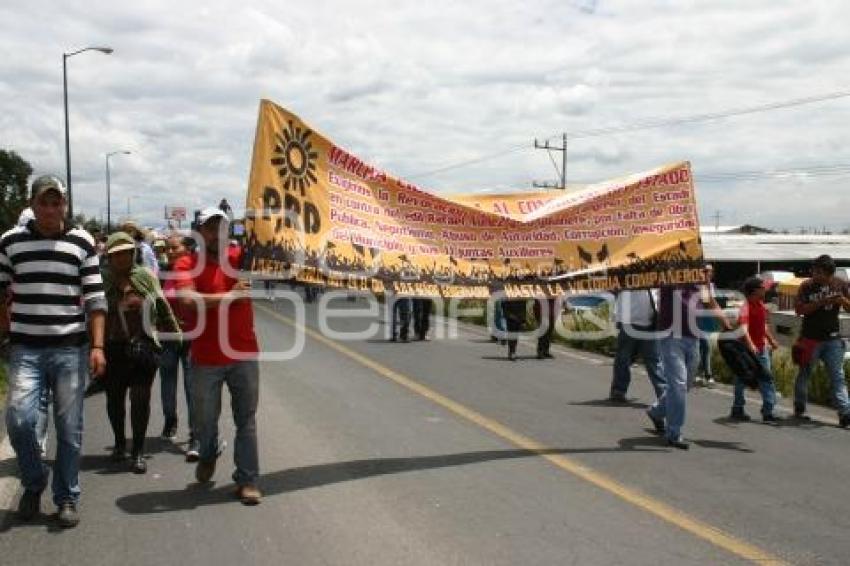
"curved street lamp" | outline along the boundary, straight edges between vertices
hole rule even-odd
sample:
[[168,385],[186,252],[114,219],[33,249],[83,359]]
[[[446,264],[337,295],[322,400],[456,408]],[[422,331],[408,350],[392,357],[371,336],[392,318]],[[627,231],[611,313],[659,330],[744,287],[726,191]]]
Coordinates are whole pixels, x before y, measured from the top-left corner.
[[68,206],[68,217],[72,219],[73,215],[72,184],[69,133],[68,97],[67,86],[67,59],[75,55],[88,51],[98,51],[105,54],[111,54],[114,50],[109,47],[87,47],[70,53],[63,53],[63,87],[64,109],[65,131],[66,169],[67,196]]
[[107,209],[106,234],[108,235],[111,230],[111,199],[110,176],[110,167],[109,158],[115,155],[121,154],[128,155],[132,152],[125,150],[120,150],[107,153],[106,156],[106,175]]

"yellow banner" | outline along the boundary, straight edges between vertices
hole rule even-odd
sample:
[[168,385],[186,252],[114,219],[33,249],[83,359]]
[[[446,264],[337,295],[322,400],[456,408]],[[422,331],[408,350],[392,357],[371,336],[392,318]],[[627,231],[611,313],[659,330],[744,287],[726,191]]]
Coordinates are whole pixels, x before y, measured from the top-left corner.
[[510,296],[552,296],[566,292],[650,287],[703,281],[702,252],[690,163],[682,162],[567,192],[437,196],[368,164],[313,130],[296,116],[267,100],[261,101],[247,199],[246,229],[249,269],[260,274],[324,286],[425,296],[487,297],[493,289],[504,290]]

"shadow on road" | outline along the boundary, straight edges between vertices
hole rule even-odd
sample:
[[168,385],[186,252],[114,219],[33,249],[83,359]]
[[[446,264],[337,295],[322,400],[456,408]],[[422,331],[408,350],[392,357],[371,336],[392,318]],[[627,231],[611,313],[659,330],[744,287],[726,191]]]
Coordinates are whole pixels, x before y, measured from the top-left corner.
[[[545,455],[627,452],[669,452],[663,440],[655,437],[622,439],[617,447],[564,449],[486,451],[422,457],[358,460],[309,466],[278,471],[261,476],[259,485],[267,497],[349,481],[407,472],[435,469],[509,459],[533,457]],[[130,514],[147,514],[191,510],[205,506],[235,502],[233,483],[221,486],[191,484],[185,489],[132,494],[120,497],[115,504],[123,511]]]
[[607,398],[591,400],[576,402],[570,402],[569,405],[577,406],[600,407],[616,407],[640,409],[645,409],[649,408],[649,405],[645,403],[636,401],[633,399],[628,399],[624,402],[611,401],[611,400]]
[[[483,356],[479,359],[493,361],[508,362],[512,362],[512,360],[508,359],[507,354],[503,356]],[[540,361],[551,361],[549,360],[538,360],[537,355],[521,356],[515,356],[515,361],[525,361],[529,360]]]
[[719,425],[729,427],[746,426],[751,425],[772,427],[775,428],[791,428],[814,429],[828,427],[839,428],[838,426],[817,421],[805,421],[793,418],[794,417],[785,418],[777,422],[769,423],[762,422],[760,417],[753,416],[752,421],[748,422],[744,422],[732,419],[729,415],[713,419],[713,422]]

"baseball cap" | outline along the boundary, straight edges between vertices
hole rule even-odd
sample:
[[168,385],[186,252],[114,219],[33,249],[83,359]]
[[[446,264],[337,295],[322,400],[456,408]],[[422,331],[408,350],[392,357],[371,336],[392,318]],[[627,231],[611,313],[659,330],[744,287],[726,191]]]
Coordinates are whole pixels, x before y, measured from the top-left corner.
[[109,236],[106,244],[107,254],[111,254],[126,250],[135,249],[136,246],[135,241],[127,232],[116,232]]
[[223,219],[224,221],[228,221],[227,215],[223,211],[216,207],[208,207],[201,211],[198,217],[198,224],[201,225],[205,224],[214,218],[219,217]]
[[34,180],[31,187],[31,197],[35,198],[46,191],[51,190],[57,191],[61,196],[65,196],[67,192],[63,182],[57,177],[53,175],[43,175]]

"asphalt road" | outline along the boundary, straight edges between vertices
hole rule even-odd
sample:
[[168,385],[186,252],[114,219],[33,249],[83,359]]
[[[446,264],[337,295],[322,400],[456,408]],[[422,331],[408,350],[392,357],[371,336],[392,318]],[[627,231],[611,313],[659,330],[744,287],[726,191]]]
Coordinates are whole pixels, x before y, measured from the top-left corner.
[[[19,524],[10,511],[0,511],[0,563],[9,564],[171,565],[176,564],[730,564],[743,563],[848,564],[849,432],[837,428],[831,416],[807,425],[733,424],[726,419],[731,401],[728,390],[696,390],[691,396],[685,435],[694,442],[690,452],[671,450],[651,433],[643,410],[652,393],[645,375],[635,374],[628,405],[611,406],[605,401],[611,374],[610,360],[557,348],[555,361],[534,360],[531,344],[521,345],[519,362],[504,361],[504,348],[490,342],[479,328],[461,326],[457,338],[402,344],[384,340],[385,325],[373,317],[345,317],[331,322],[332,331],[364,329],[371,323],[376,334],[353,341],[331,339],[316,330],[316,307],[308,304],[304,352],[291,361],[263,362],[259,430],[264,501],[258,507],[244,507],[232,498],[232,428],[227,409],[223,410],[222,434],[231,444],[220,461],[212,488],[193,484],[193,466],[183,462],[184,422],[178,444],[150,438],[149,474],[139,477],[109,462],[110,435],[103,397],[87,401],[80,527],[64,532],[53,527],[48,495],[42,500],[43,518],[32,524]],[[284,351],[298,341],[290,305],[259,301],[256,306],[256,325],[264,352]],[[0,459],[0,507],[12,509],[17,503],[13,458]],[[153,438],[160,432],[163,420],[157,401],[149,430]],[[363,308],[363,303],[340,303],[343,309]],[[749,405],[750,414],[758,415],[758,402]]]

